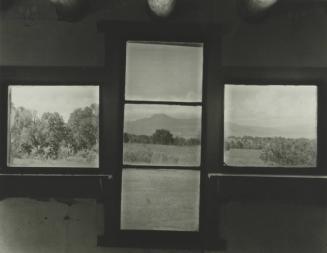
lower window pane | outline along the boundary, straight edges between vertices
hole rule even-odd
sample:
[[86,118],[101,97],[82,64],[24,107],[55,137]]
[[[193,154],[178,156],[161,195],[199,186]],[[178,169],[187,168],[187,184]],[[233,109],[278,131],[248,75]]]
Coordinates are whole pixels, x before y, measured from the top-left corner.
[[198,231],[199,227],[199,211],[200,171],[178,170],[167,170],[133,169],[124,169],[122,175],[121,221],[121,229],[126,230],[156,230],[179,231]]

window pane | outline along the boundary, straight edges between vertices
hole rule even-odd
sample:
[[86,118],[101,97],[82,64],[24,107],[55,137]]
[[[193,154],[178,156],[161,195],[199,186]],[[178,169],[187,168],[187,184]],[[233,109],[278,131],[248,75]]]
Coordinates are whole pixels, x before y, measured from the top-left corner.
[[298,167],[316,167],[317,140],[317,86],[265,85],[225,85],[225,145],[224,160],[227,165],[234,166]]
[[25,86],[14,85],[9,86],[8,139],[8,166],[31,167],[98,167],[98,157],[99,129],[98,125],[99,117],[99,90],[98,86]]
[[200,171],[170,170],[155,170],[133,169],[124,169],[122,177],[122,192],[121,215],[121,228],[125,230],[161,230],[184,231],[197,231],[199,227],[199,203],[200,181]]
[[203,48],[202,44],[183,44],[140,42],[128,42],[126,46],[126,77],[125,98],[128,100],[178,101],[200,102],[202,99],[202,82],[203,60]]
[[160,105],[151,105],[125,104],[125,109],[123,159],[124,164],[129,164],[138,165],[142,164],[149,165],[167,165],[190,166],[199,166],[201,157],[201,106],[182,106]]

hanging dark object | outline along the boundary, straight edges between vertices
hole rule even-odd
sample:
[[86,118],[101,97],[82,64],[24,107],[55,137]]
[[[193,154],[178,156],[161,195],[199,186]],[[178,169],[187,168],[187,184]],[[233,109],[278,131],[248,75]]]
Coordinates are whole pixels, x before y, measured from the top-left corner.
[[238,0],[238,6],[239,12],[242,18],[247,21],[251,23],[259,22],[263,20],[270,12],[271,10],[278,1],[279,0]]
[[0,10],[4,10],[8,9],[13,2],[13,0],[0,0]]
[[80,20],[84,17],[85,17],[89,10],[90,6],[90,1],[88,0],[49,0],[55,5],[56,9],[56,12],[59,20],[71,22],[75,22]]
[[173,12],[175,8],[176,4],[176,0],[147,0],[147,3],[150,10],[153,16],[160,18],[166,18],[170,16]]

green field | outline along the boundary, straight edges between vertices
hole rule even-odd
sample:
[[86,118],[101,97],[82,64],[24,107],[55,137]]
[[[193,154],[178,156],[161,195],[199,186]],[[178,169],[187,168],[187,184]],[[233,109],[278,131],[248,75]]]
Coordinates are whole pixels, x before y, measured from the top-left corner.
[[121,223],[122,229],[168,230],[183,231],[193,231],[198,230],[199,218],[199,195],[200,175],[199,171],[171,170],[158,170],[127,169],[123,171],[122,186]]
[[268,164],[264,162],[264,161],[260,159],[261,150],[251,149],[231,149],[229,150],[224,153],[224,163],[230,166],[251,166],[256,167],[273,166],[270,164]]
[[201,150],[200,146],[180,146],[168,145],[148,144],[128,143],[124,143],[124,147],[123,158],[125,164],[132,164],[137,165],[141,164],[158,165],[166,165],[189,166],[199,166],[201,158]]

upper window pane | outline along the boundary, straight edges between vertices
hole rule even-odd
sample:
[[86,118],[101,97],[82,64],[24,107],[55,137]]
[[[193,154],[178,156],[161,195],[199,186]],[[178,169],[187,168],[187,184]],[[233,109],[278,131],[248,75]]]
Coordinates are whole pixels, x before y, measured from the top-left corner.
[[8,115],[8,166],[29,167],[99,167],[98,155],[99,133],[99,86],[25,86],[13,85],[9,86],[8,95],[9,110]]
[[203,61],[203,48],[202,44],[171,43],[133,42],[127,42],[126,57],[126,73],[125,100],[141,100],[164,101],[197,102],[202,101],[202,83]]
[[249,166],[272,167],[316,167],[317,139],[317,86],[267,85],[225,85],[225,125],[224,130],[225,142],[224,163],[230,166]]

